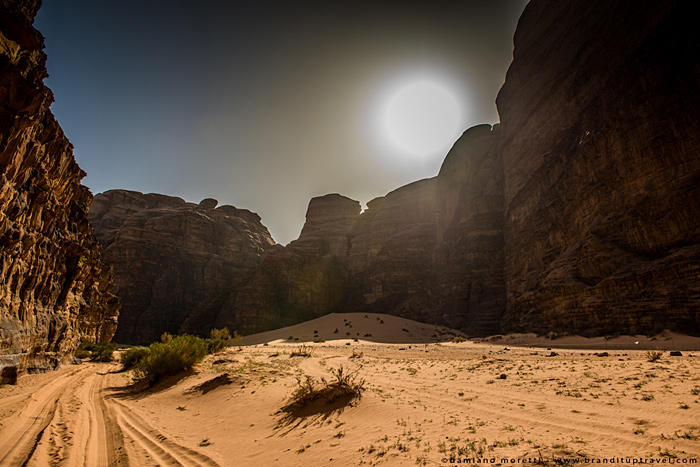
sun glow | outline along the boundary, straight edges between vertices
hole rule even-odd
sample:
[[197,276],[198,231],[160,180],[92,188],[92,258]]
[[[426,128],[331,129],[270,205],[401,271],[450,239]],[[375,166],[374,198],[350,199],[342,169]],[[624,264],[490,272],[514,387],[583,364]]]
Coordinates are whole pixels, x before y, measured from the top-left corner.
[[446,151],[459,135],[462,123],[462,117],[459,103],[454,94],[444,85],[436,81],[425,79],[419,79],[403,85],[393,92],[387,102],[383,114],[382,122],[386,134],[395,147],[405,154],[424,156],[440,151]]

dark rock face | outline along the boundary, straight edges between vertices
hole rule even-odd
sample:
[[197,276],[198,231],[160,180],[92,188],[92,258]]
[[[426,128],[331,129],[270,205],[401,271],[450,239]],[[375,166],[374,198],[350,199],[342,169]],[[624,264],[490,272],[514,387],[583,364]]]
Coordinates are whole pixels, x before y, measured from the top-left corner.
[[497,100],[502,125],[499,146],[505,174],[505,277],[509,299],[503,323],[504,330],[540,330],[559,329],[593,334],[650,332],[665,328],[697,333],[700,328],[700,66],[700,37],[687,2],[609,2],[600,0],[572,2],[533,1],[526,7],[516,30],[514,59]]
[[269,232],[261,223],[258,215],[249,211],[225,205],[217,207],[218,201],[207,198],[197,205],[175,197],[122,190],[112,190],[95,196],[88,215],[103,246],[103,259],[114,266],[116,291],[123,303],[119,326],[114,341],[129,343],[149,343],[157,340],[163,332],[206,334],[223,318],[219,317],[231,291],[242,287],[251,273],[260,265],[264,251],[274,244]]
[[506,293],[503,275],[504,255],[503,214],[503,166],[497,147],[500,130],[500,126],[480,125],[469,130],[459,139],[447,156],[437,178],[436,210],[437,214],[435,275],[442,304],[439,310],[439,324],[449,325],[474,335],[485,335],[498,333],[506,301]]
[[108,342],[116,330],[119,302],[111,293],[111,272],[109,267],[100,261],[100,248],[86,219],[87,210],[92,198],[90,191],[79,183],[85,174],[73,159],[72,147],[48,108],[54,99],[42,80],[47,76],[42,36],[31,26],[40,2],[2,0],[0,4],[0,358],[0,368],[5,376],[53,368],[62,361],[82,342]]
[[278,246],[265,257],[261,265],[244,287],[239,289],[232,289],[226,308],[227,312],[222,314],[217,324],[248,333],[283,327],[330,313],[343,311],[348,290],[347,258],[350,247],[349,233],[359,216],[361,208],[359,202],[337,194],[330,194],[310,200],[306,221],[299,238],[285,247]]
[[433,323],[456,325],[475,334],[497,333],[505,303],[505,288],[502,275],[503,257],[501,165],[495,150],[495,137],[489,124],[469,129],[450,152],[438,177],[415,182],[369,202],[367,211],[360,213],[360,202],[335,194],[312,199],[308,207],[305,225],[298,239],[267,254],[261,266],[243,289],[233,291],[219,323],[247,333],[282,327],[333,312],[382,312]]
[[[197,212],[217,211],[215,199],[177,209],[170,198],[157,195],[138,203],[123,193],[110,199],[112,216],[100,217],[97,231],[108,246],[104,257],[114,263],[124,300],[138,313],[119,330],[125,338],[154,339],[163,331],[200,330],[225,326],[247,333],[281,327],[333,312],[381,312],[454,327],[476,336],[508,331],[565,331],[585,334],[650,333],[665,328],[694,334],[700,333],[700,35],[688,2],[636,2],[531,0],[516,30],[514,59],[497,100],[502,124],[471,127],[455,144],[436,177],[409,184],[370,202],[362,214],[358,202],[337,194],[311,199],[301,237],[284,248],[261,235],[244,247],[216,252],[218,276],[230,268],[237,271],[221,283],[207,277],[198,257],[186,251],[207,251],[200,226],[193,234],[181,226]],[[256,251],[241,266],[235,257],[243,251]],[[97,196],[94,212],[104,211]],[[187,283],[202,284],[186,290]],[[142,202],[152,207],[132,207]]]

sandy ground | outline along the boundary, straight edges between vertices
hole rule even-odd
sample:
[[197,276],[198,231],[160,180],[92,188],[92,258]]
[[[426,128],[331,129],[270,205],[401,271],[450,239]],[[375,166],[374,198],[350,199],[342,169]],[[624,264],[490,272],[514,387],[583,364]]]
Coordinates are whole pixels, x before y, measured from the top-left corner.
[[[647,463],[680,463],[700,459],[700,339],[668,333],[653,338],[627,336],[589,341],[575,336],[552,340],[529,335],[502,336],[481,341],[451,342],[457,332],[381,315],[330,315],[319,320],[248,338],[240,351],[235,347],[210,356],[191,373],[162,383],[149,391],[133,392],[129,373],[119,373],[119,364],[68,365],[53,373],[21,376],[16,386],[0,386],[0,465],[119,465],[250,466],[457,465],[469,463],[563,465],[584,462],[632,466],[630,456]],[[294,414],[280,411],[305,376],[333,381],[332,370],[341,367],[357,372],[356,381],[365,380],[361,399],[314,405]],[[659,361],[648,361],[646,348],[664,349]],[[672,349],[682,349],[682,356],[669,356]],[[291,356],[303,348],[310,356]]]

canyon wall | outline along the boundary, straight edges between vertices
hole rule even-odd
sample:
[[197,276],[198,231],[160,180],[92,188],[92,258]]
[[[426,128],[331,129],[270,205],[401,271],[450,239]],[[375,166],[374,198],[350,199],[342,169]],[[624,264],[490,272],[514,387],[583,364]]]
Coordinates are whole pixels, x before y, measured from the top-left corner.
[[300,238],[285,246],[275,245],[257,215],[225,205],[214,210],[215,202],[206,200],[198,205],[168,196],[116,190],[96,195],[88,215],[104,248],[103,259],[114,266],[117,293],[123,301],[120,323],[115,340],[126,343],[144,343],[158,339],[162,332],[190,332],[206,336],[210,329],[225,327],[245,334],[282,327],[334,312],[382,312],[439,324],[450,324],[475,334],[497,333],[506,296],[503,281],[502,183],[498,180],[501,164],[495,149],[496,133],[488,124],[468,129],[450,152],[438,177],[415,182],[369,202],[363,213],[359,202],[335,193],[311,199]]
[[[382,312],[457,328],[475,336],[511,331],[568,332],[592,335],[650,333],[665,329],[700,334],[700,38],[687,2],[570,1],[531,0],[520,19],[514,39],[514,57],[497,100],[501,124],[470,127],[453,146],[436,177],[415,182],[369,202],[363,213],[358,202],[337,194],[311,199],[301,237],[283,248],[267,240],[251,245],[257,253],[244,267],[232,267],[235,273],[211,293],[202,285],[189,290],[197,299],[184,297],[176,269],[189,270],[198,262],[193,258],[173,263],[176,249],[151,240],[149,244],[110,241],[110,236],[148,237],[157,233],[134,235],[131,223],[115,223],[109,236],[97,222],[97,233],[107,246],[104,257],[115,265],[125,303],[123,339],[153,337],[165,330],[206,330],[202,322],[250,333],[284,326],[332,312]],[[173,271],[157,285],[139,270],[143,254]],[[186,319],[175,301],[150,306],[174,295],[190,302],[188,310],[216,298],[215,306],[203,307]],[[125,200],[114,198],[112,210],[123,210]],[[141,321],[129,321],[132,307]],[[138,278],[119,278],[123,274],[138,272]],[[181,230],[170,230],[169,235],[185,235]]]
[[0,368],[7,379],[13,379],[17,373],[55,368],[82,342],[108,342],[117,328],[119,301],[111,292],[111,269],[100,260],[100,248],[85,217],[93,195],[80,182],[85,174],[74,160],[71,145],[49,110],[54,95],[43,83],[46,73],[43,37],[31,25],[41,2],[3,0],[0,5]]
[[237,290],[245,285],[249,275],[256,270],[262,261],[263,253],[275,244],[256,213],[226,205],[218,206],[216,200],[206,199],[197,204],[184,202],[181,198],[123,190],[112,190],[95,196],[88,217],[95,229],[95,234],[103,245],[103,259],[114,267],[115,293],[122,299],[122,311],[114,341],[145,344],[158,340],[162,332],[206,335],[223,318],[219,316],[231,290]]
[[697,333],[700,325],[700,35],[688,3],[671,1],[661,2],[582,1],[574,2],[531,1],[520,18],[514,40],[514,57],[497,100],[501,122],[500,151],[504,169],[505,231],[505,275],[508,299],[503,330],[565,330],[591,334],[650,333],[665,328]]

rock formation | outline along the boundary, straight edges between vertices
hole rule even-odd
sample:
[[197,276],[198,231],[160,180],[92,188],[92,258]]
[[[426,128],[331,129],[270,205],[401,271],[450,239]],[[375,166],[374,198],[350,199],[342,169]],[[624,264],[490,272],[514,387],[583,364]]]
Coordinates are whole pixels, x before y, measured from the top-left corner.
[[100,261],[100,249],[85,218],[92,195],[80,182],[85,174],[75,162],[70,144],[49,109],[54,97],[42,82],[46,75],[43,37],[31,26],[40,1],[1,0],[0,5],[0,332],[0,366],[3,376],[54,368],[81,342],[108,342],[116,329],[119,302],[111,293],[111,269]]
[[525,9],[515,33],[514,58],[497,100],[501,123],[499,147],[504,169],[505,235],[505,277],[509,302],[503,321],[504,330],[544,331],[555,329],[593,334],[618,333],[649,333],[665,328],[697,333],[700,328],[700,66],[700,35],[688,3],[672,1],[662,2],[555,1],[533,0]]
[[217,322],[246,333],[278,328],[333,312],[382,312],[438,324],[450,324],[475,334],[487,334],[499,331],[500,318],[505,305],[505,288],[503,280],[502,184],[496,180],[500,167],[495,147],[495,138],[490,125],[481,125],[467,131],[450,152],[438,176],[410,184],[369,202],[365,211],[360,213],[360,203],[335,193],[312,199],[307,210],[306,222],[298,239],[267,254],[260,267],[242,289],[234,289]]
[[123,190],[112,190],[95,196],[88,217],[95,229],[95,234],[103,244],[103,259],[113,265],[115,277],[115,292],[122,300],[122,311],[115,342],[149,343],[157,340],[163,332],[176,333],[184,332],[205,335],[214,327],[231,290],[240,289],[246,282],[247,276],[259,267],[264,252],[274,244],[269,232],[261,223],[258,215],[249,211],[225,205],[217,207],[218,201],[206,198],[198,204],[184,202],[181,198]]
[[[198,296],[200,301],[216,300],[216,304],[189,315],[167,297],[183,297],[178,270],[199,269],[195,256],[180,263],[169,258],[189,246],[164,248],[160,235],[185,235],[181,229],[146,227],[147,218],[138,223],[102,219],[97,230],[108,246],[104,257],[115,263],[116,273],[142,271],[140,251],[148,252],[152,268],[165,263],[170,276],[154,282],[147,274],[131,279],[118,278],[125,301],[143,311],[142,325],[156,327],[151,337],[165,330],[199,329],[192,320],[252,332],[276,328],[329,313],[350,311],[381,312],[458,328],[474,336],[509,331],[561,331],[587,334],[650,333],[666,328],[696,334],[700,332],[700,37],[688,2],[629,2],[532,0],[523,12],[515,36],[514,58],[496,102],[502,124],[477,126],[467,130],[450,151],[436,177],[411,183],[371,202],[362,214],[358,202],[337,194],[311,199],[301,237],[284,248],[259,239],[259,253],[223,285]],[[139,326],[125,319],[123,338],[145,338]],[[111,210],[121,216],[134,202],[114,197]],[[139,239],[138,248],[130,246],[122,236]],[[155,313],[151,303],[164,300],[162,311]]]

